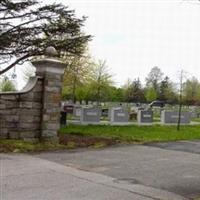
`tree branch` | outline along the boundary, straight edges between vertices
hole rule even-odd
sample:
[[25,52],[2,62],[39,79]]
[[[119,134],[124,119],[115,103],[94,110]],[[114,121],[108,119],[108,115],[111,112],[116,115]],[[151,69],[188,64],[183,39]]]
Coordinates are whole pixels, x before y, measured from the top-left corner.
[[1,36],[9,33],[10,32],[11,32],[16,29],[25,26],[23,25],[27,25],[34,22],[39,21],[42,19],[46,19],[44,18],[49,19],[46,17],[42,18],[40,18],[28,21],[25,22],[13,27],[12,28],[7,30],[0,35]]
[[27,54],[23,56],[15,61],[7,67],[4,69],[0,71],[0,75],[1,75],[8,71],[9,70],[21,61],[22,61],[27,58],[31,56],[32,55]]

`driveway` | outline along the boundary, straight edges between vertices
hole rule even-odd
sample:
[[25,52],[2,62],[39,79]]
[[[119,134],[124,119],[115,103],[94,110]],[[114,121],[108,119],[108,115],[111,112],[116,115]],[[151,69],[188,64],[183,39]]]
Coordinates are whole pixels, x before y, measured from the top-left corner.
[[136,184],[172,192],[188,198],[192,198],[200,196],[200,141],[190,141],[186,142],[157,143],[146,145],[131,145],[127,146],[106,148],[101,150],[78,150],[69,152],[45,153],[37,155],[37,157],[45,159],[68,166],[86,171],[102,174],[114,178],[115,182],[126,183],[136,185]]
[[200,196],[200,141],[194,141],[192,142],[184,142],[164,143],[144,145],[132,145],[106,148],[101,150],[83,149],[67,151],[43,153],[31,155],[17,154],[0,154],[1,162],[1,192],[1,200],[41,200],[100,200],[138,200],[147,200],[151,199],[158,200],[179,200],[188,199]]

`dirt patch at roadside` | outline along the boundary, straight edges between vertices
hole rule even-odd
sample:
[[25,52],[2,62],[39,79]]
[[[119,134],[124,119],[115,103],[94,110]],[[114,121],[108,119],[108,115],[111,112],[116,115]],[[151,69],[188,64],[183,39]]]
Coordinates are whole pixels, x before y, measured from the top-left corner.
[[10,144],[0,144],[0,153],[14,152],[13,151],[15,150],[15,146],[14,146]]
[[31,152],[35,152],[48,151],[66,149],[82,148],[87,147],[99,148],[116,144],[119,142],[115,139],[106,138],[89,136],[73,135],[60,135],[59,138],[59,142],[28,142],[21,140],[15,140],[7,139],[0,141],[0,153],[5,153],[12,152],[17,153],[24,152],[22,153]]
[[97,146],[101,146],[102,143],[102,146],[106,146],[113,145],[120,142],[115,139],[99,137],[86,136],[72,135],[61,135],[59,138],[59,143],[63,145],[67,145],[72,144],[73,146],[73,144],[77,147],[82,147]]

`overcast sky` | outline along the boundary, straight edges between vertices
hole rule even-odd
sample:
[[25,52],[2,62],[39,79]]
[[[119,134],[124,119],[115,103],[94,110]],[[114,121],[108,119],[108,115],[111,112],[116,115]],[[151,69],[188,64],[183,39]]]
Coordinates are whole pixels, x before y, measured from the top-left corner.
[[178,71],[182,69],[190,73],[188,75],[194,75],[198,78],[200,78],[200,5],[196,0],[111,0],[76,0],[58,1],[49,0],[46,2],[61,2],[69,6],[70,9],[75,9],[77,17],[84,15],[88,17],[84,29],[85,33],[95,36],[89,45],[91,54],[97,59],[105,59],[112,72],[114,75],[114,79],[117,85],[123,84],[128,78],[133,79],[139,77],[143,82],[152,67],[157,66],[168,76],[175,81],[178,75]]

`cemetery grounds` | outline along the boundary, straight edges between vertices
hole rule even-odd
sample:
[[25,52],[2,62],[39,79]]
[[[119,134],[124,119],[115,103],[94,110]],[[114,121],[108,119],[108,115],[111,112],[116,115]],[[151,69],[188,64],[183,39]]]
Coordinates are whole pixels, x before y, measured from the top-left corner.
[[17,140],[0,140],[0,152],[24,152],[45,151],[61,149],[70,149],[82,147],[99,148],[104,147],[109,145],[132,144],[136,143],[141,144],[155,142],[179,141],[182,140],[193,140],[200,139],[200,125],[182,125],[180,130],[177,132],[176,126],[162,125],[143,126],[131,125],[122,126],[102,125],[81,125],[69,124],[68,126],[62,127],[59,131],[59,143],[53,142],[36,142]]
[[46,151],[62,149],[71,149],[84,147],[95,148],[100,148],[105,147],[110,145],[133,144],[142,144],[156,142],[180,141],[183,140],[196,140],[200,139],[200,118],[192,118],[191,124],[187,125],[181,125],[180,131],[177,131],[176,124],[172,125],[163,125],[159,123],[160,121],[159,110],[154,110],[153,125],[137,125],[135,118],[131,119],[129,125],[112,125],[108,124],[108,119],[102,115],[101,119],[104,123],[100,125],[84,125],[72,123],[74,119],[72,115],[67,115],[67,126],[61,127],[58,134],[59,138],[59,143],[55,142],[38,142],[18,140],[6,139],[0,141],[0,152],[31,152]]

